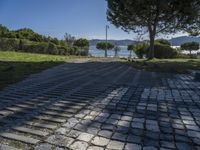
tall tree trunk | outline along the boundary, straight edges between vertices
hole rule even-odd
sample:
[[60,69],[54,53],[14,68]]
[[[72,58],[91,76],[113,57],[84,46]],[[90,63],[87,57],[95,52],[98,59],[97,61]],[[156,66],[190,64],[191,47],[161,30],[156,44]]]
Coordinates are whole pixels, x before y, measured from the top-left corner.
[[150,43],[149,54],[148,58],[151,59],[155,58],[154,57],[154,48],[155,38],[155,34],[151,32],[150,33]]

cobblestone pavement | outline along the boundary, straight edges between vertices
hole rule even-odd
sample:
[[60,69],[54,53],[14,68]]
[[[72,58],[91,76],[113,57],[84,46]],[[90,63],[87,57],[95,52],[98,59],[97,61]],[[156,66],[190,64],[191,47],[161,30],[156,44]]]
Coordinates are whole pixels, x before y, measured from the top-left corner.
[[65,149],[80,150],[143,150],[153,150],[160,149],[165,150],[172,149],[187,150],[200,149],[200,82],[193,82],[193,77],[188,75],[176,75],[152,73],[137,71],[126,65],[119,64],[114,62],[89,62],[85,63],[73,63],[65,64],[32,76],[21,82],[13,85],[0,92],[0,150],[30,149],[41,150],[61,150]]

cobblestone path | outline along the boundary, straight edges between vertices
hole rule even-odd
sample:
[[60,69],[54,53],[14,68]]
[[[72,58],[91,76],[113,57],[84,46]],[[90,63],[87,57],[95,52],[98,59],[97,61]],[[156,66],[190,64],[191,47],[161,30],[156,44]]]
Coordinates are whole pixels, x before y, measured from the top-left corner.
[[13,150],[22,149],[27,150],[31,149],[42,150],[61,150],[65,149],[80,150],[147,150],[154,150],[159,149],[166,150],[170,149],[189,150],[196,150],[200,149],[200,82],[193,82],[193,77],[188,75],[175,75],[152,73],[137,71],[126,65],[119,64],[114,62],[89,62],[85,63],[71,63],[65,64],[32,76],[21,82],[13,85],[0,92],[0,150]]

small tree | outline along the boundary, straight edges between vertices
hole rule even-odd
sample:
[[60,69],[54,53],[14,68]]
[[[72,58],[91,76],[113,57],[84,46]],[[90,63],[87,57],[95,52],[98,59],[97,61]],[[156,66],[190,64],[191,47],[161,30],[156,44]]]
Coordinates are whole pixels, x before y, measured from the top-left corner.
[[65,33],[64,37],[65,41],[69,47],[72,47],[75,40],[76,40],[75,37],[70,34],[66,33]]
[[130,58],[132,58],[132,51],[134,51],[134,45],[132,44],[133,45],[128,45],[127,49],[130,53]]
[[110,43],[106,42],[99,42],[98,44],[97,42],[96,48],[100,50],[104,50],[105,52],[105,57],[107,57],[107,55],[106,51],[109,50],[113,49],[114,47],[114,45]]
[[199,43],[195,42],[187,42],[189,43],[185,43],[181,45],[181,50],[186,50],[190,52],[190,56],[191,55],[191,51],[194,50],[199,50]]
[[89,41],[86,39],[81,38],[77,40],[76,40],[73,45],[78,47],[82,49],[87,48],[88,50],[89,45]]
[[140,58],[143,58],[146,54],[147,56],[147,50],[149,46],[148,44],[144,43],[135,43],[137,44],[133,45],[135,54]]

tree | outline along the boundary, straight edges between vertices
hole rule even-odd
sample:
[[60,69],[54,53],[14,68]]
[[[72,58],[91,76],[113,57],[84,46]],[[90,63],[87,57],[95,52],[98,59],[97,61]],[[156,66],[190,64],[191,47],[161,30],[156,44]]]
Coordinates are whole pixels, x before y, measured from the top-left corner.
[[4,37],[4,36],[8,31],[9,33],[9,29],[1,24],[0,25],[0,36],[3,37]]
[[66,33],[65,32],[64,38],[66,42],[69,47],[72,47],[75,40],[76,40],[75,37],[70,34]]
[[154,55],[154,44],[155,38],[158,34],[165,33],[174,33],[185,29],[196,23],[193,21],[199,18],[198,14],[199,14],[200,5],[199,0],[142,0],[107,0],[108,4],[107,17],[109,21],[117,27],[121,27],[124,31],[128,32],[132,31],[141,34],[149,33],[150,44],[150,48],[148,57],[153,59]]
[[138,57],[139,58],[143,58],[146,54],[147,56],[147,50],[149,46],[149,45],[143,42],[138,42],[140,43],[136,43],[133,45],[133,49],[135,53]]
[[114,49],[115,53],[115,57],[118,57],[118,52],[122,49],[117,45],[115,45]]
[[89,47],[89,41],[86,39],[81,38],[77,40],[76,40],[73,45],[78,47],[82,49],[86,48],[87,50]]
[[130,45],[128,45],[127,50],[130,51],[130,58],[132,58],[132,51],[134,51],[134,45],[132,44]]
[[107,57],[106,50],[110,50],[114,48],[114,45],[108,42],[99,42],[98,44],[97,42],[96,48],[100,50],[104,50],[105,52],[105,57]]
[[194,50],[199,50],[199,43],[195,42],[187,42],[189,43],[185,43],[181,45],[181,50],[186,50],[190,52],[190,56],[191,55],[191,51]]

